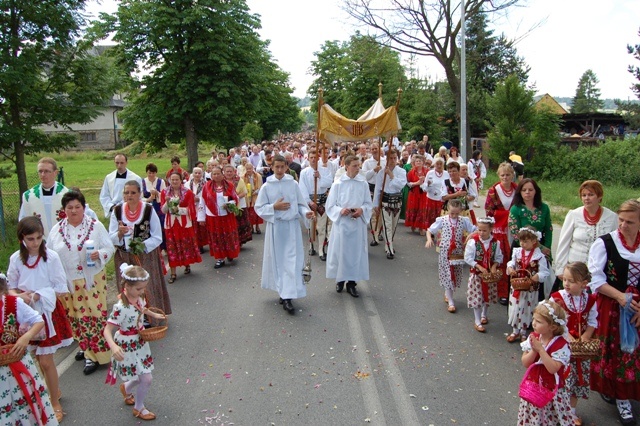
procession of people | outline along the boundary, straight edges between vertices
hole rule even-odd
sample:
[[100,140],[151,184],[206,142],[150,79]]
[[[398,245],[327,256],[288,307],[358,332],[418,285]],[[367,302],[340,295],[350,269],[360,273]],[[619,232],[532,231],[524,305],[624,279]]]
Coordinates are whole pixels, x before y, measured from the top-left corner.
[[[310,256],[319,255],[327,279],[335,280],[336,292],[359,298],[358,284],[369,280],[369,252],[382,242],[387,260],[394,261],[398,251],[415,249],[393,243],[402,214],[415,239],[426,235],[427,247],[439,247],[438,274],[448,312],[455,314],[454,291],[462,286],[463,267],[470,271],[465,300],[474,313],[474,330],[489,334],[488,306],[498,302],[510,305],[502,320],[513,328],[506,341],[522,343],[524,364],[543,352],[538,339],[546,339],[540,320],[546,318],[554,328],[563,321],[555,310],[567,311],[569,341],[578,320],[605,344],[592,363],[581,363],[581,370],[592,373],[576,378],[583,388],[569,395],[588,396],[585,380],[607,400],[617,404],[621,424],[636,422],[628,400],[640,398],[640,378],[611,371],[636,364],[636,348],[622,356],[620,337],[611,338],[611,330],[626,317],[635,332],[638,326],[640,262],[636,256],[640,240],[640,203],[631,200],[623,204],[617,214],[600,206],[603,190],[599,181],[586,181],[578,191],[585,207],[569,213],[561,232],[556,265],[552,265],[551,246],[553,237],[550,210],[535,179],[523,178],[513,159],[497,166],[498,182],[487,190],[483,211],[478,208],[487,168],[478,150],[467,164],[454,148],[441,147],[434,159],[426,135],[422,142],[386,143],[376,140],[343,142],[334,147],[309,135],[236,147],[227,154],[214,151],[211,159],[190,172],[180,167],[180,157],[174,156],[163,181],[154,162],[147,165],[145,180],[127,168],[127,156],[119,152],[114,158],[116,170],[105,177],[100,199],[108,226],[86,215],[84,195],[55,181],[57,166],[55,159],[42,157],[37,166],[40,183],[23,194],[19,228],[23,248],[12,257],[7,276],[8,294],[19,298],[43,315],[45,338],[34,346],[48,388],[46,416],[59,422],[64,418],[56,374],[52,370],[51,355],[59,348],[78,341],[77,360],[85,360],[83,372],[88,375],[121,354],[111,352],[121,330],[112,336],[116,319],[107,315],[105,265],[114,258],[118,292],[135,302],[138,289],[145,293],[143,311],[151,305],[172,314],[168,285],[175,284],[181,267],[187,281],[194,263],[211,264],[212,268],[235,267],[245,244],[254,244],[252,234],[264,234],[261,288],[278,292],[278,301],[289,315],[297,313],[293,301],[307,296]],[[580,298],[586,290],[597,304],[588,316]],[[581,425],[573,399],[568,419],[557,424]],[[518,418],[524,423],[539,414],[525,403]],[[588,267],[589,274],[580,272],[581,287],[569,293],[559,293],[560,288],[570,289],[576,274]],[[133,414],[145,421],[156,416],[137,403]],[[566,350],[551,333],[545,343],[560,353]],[[23,279],[34,274],[47,278],[35,286]],[[135,398],[127,386],[122,396],[133,403]],[[30,406],[24,406],[26,416],[38,416]],[[554,410],[564,410],[563,401],[555,401]],[[524,277],[530,279],[528,288],[519,287]],[[207,246],[211,260],[201,255]],[[130,275],[134,264],[139,278]],[[557,361],[565,366],[564,356]]]

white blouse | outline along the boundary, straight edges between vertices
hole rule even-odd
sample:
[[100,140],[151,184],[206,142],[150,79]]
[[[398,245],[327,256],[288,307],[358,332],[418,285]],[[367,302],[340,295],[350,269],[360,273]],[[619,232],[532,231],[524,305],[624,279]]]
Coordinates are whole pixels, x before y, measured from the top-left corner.
[[[608,260],[604,241],[598,237],[591,247],[589,252],[588,265],[592,278],[589,286],[595,294],[602,285],[607,283],[604,268]],[[636,250],[633,254],[624,247],[621,242],[617,231],[615,231],[610,233],[616,248],[622,258],[630,262],[636,263],[640,263],[640,250]],[[632,278],[630,274],[629,278]]]

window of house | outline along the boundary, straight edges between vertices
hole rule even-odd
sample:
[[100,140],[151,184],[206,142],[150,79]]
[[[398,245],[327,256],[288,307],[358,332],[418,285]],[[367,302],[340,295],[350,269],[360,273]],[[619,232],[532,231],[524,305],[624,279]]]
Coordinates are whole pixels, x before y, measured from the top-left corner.
[[97,136],[96,132],[81,132],[80,135],[80,141],[83,142],[90,142],[95,141],[97,140]]

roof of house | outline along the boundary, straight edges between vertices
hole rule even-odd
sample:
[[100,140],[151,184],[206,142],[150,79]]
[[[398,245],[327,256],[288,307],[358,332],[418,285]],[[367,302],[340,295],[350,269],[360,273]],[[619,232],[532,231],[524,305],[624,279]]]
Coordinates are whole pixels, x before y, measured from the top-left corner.
[[544,107],[543,106],[548,108],[553,112],[559,115],[563,115],[568,113],[553,97],[548,94],[545,94],[534,104],[537,109]]

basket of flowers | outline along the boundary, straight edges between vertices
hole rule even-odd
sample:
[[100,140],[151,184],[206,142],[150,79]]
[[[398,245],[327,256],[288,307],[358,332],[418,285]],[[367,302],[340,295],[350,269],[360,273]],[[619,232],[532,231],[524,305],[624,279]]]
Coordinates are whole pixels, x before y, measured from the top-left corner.
[[[511,285],[514,290],[523,291],[530,291],[534,285],[534,283],[531,278],[531,274],[528,270],[524,269],[518,269],[512,274],[510,279]],[[537,289],[537,287],[533,290]]]
[[487,283],[490,284],[494,284],[498,282],[499,282],[503,275],[502,271],[498,269],[495,273],[489,272],[481,273],[480,276],[482,281]]
[[158,319],[153,316],[149,315],[146,317],[150,324],[150,327],[139,330],[138,332],[142,339],[149,342],[159,340],[165,337],[166,333],[168,329],[168,319],[164,311],[158,308],[152,307],[147,310],[159,314],[164,318],[162,319]]

